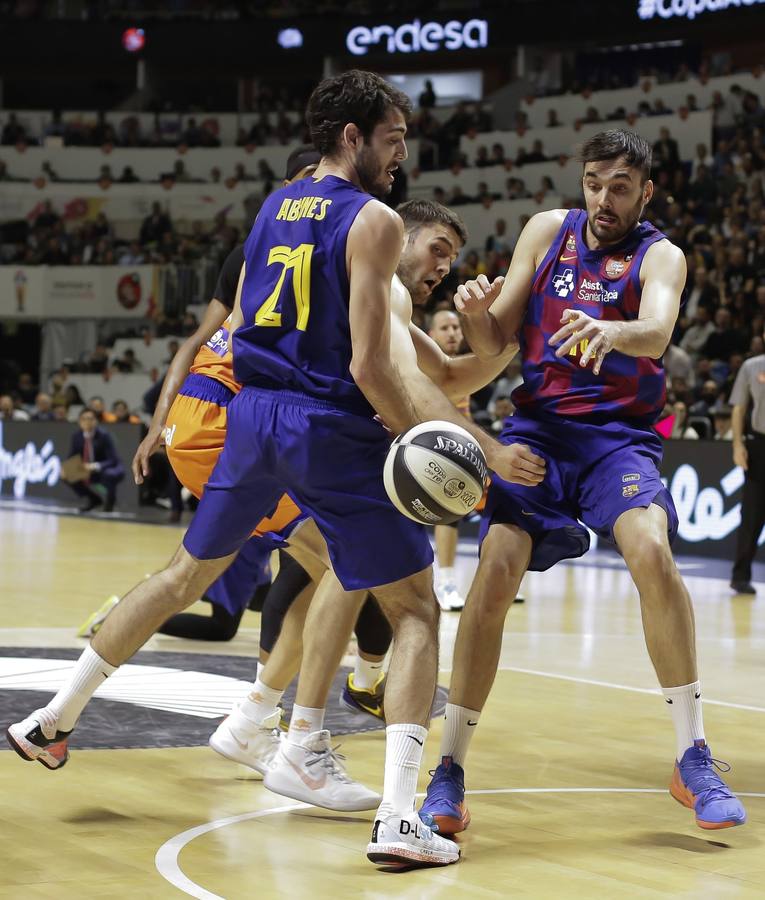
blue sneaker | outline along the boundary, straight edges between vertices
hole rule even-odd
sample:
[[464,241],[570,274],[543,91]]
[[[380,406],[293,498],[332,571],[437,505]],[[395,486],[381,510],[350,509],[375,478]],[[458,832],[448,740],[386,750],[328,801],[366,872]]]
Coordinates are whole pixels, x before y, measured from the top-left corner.
[[451,835],[464,831],[469,825],[471,818],[464,800],[465,789],[463,769],[448,756],[444,756],[436,769],[430,772],[432,779],[428,787],[425,800],[420,810],[420,817],[430,816],[435,823],[439,834],[444,835]]
[[743,805],[714,770],[715,766],[724,772],[730,771],[730,766],[711,757],[711,753],[704,740],[697,740],[694,745],[686,750],[681,760],[676,762],[670,787],[670,794],[681,804],[695,811],[697,824],[702,828],[711,830],[732,827],[744,824],[746,820],[746,813]]

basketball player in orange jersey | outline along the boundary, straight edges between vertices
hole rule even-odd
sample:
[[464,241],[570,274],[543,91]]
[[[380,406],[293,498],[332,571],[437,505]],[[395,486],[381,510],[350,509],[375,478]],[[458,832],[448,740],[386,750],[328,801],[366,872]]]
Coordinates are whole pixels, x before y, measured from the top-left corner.
[[[452,420],[467,428],[484,449],[490,466],[507,480],[535,486],[544,478],[544,461],[522,445],[500,446],[462,418],[391,337],[390,291],[404,236],[401,218],[370,195],[390,191],[396,166],[406,157],[406,116],[412,107],[407,98],[373,73],[353,71],[323,81],[310,98],[308,116],[313,140],[324,155],[315,175],[267,197],[245,247],[242,295],[243,326],[234,332],[235,375],[244,386],[229,405],[226,444],[184,540],[167,568],[136,586],[112,612],[76,665],[69,680],[48,705],[8,730],[13,746],[25,757],[65,762],[67,737],[89,697],[111,672],[134,653],[168,616],[188,606],[229,566],[258,523],[288,490],[321,527],[337,574],[325,576],[318,590],[331,589],[338,579],[347,591],[373,589],[394,629],[394,652],[386,695],[387,728],[384,791],[367,854],[372,861],[401,865],[446,865],[459,860],[459,848],[433,833],[414,813],[414,796],[436,676],[438,608],[432,590],[432,556],[425,530],[401,516],[384,493],[381,476],[389,440],[370,414],[375,410],[395,432],[432,419]],[[327,763],[331,752],[325,734],[318,732],[303,747],[305,762]],[[369,543],[382,529],[389,541]]]
[[[639,593],[645,641],[675,730],[675,760],[669,792],[678,802],[692,809],[699,827],[717,830],[745,823],[746,810],[717,773],[705,737],[696,657],[693,606],[669,548],[678,522],[672,497],[660,478],[661,442],[652,427],[665,403],[665,378],[661,361],[672,334],[686,277],[684,253],[641,216],[653,193],[650,145],[632,131],[612,130],[593,135],[582,147],[584,210],[552,210],[535,215],[522,232],[501,291],[484,277],[460,287],[456,300],[468,341],[477,353],[490,357],[519,335],[525,381],[512,394],[517,413],[506,420],[500,441],[524,441],[547,460],[547,477],[534,491],[493,478],[483,523],[480,563],[460,621],[440,756],[421,814],[433,816],[444,834],[462,831],[471,820],[464,800],[464,761],[498,668],[505,616],[526,570],[544,571],[561,559],[581,556],[590,545],[586,525],[617,544]],[[631,748],[626,765],[635,765]]]

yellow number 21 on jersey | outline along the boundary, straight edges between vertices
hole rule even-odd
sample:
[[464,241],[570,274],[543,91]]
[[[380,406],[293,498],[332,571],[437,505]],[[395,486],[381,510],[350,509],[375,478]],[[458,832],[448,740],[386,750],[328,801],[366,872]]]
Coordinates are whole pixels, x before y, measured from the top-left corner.
[[314,248],[314,244],[302,244],[294,249],[286,246],[277,246],[270,249],[267,265],[278,264],[283,267],[273,291],[257,311],[255,317],[255,325],[267,327],[281,327],[282,314],[275,311],[282,291],[288,270],[292,269],[292,283],[297,311],[296,329],[306,331],[310,310],[310,291],[311,259]]

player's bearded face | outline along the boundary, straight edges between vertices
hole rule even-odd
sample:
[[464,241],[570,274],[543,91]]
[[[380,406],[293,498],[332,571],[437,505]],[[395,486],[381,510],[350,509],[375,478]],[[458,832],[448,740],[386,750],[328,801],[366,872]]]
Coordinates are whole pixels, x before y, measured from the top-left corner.
[[600,243],[607,245],[620,242],[639,222],[645,206],[652,194],[652,185],[650,181],[643,182],[639,171],[628,167],[622,159],[612,161],[586,163],[583,181],[583,188],[587,209],[589,230]]
[[391,167],[395,166],[395,162],[382,159],[372,146],[363,145],[357,152],[355,167],[359,177],[360,185],[364,191],[375,196],[384,196],[390,193],[393,183],[392,175],[389,171]]

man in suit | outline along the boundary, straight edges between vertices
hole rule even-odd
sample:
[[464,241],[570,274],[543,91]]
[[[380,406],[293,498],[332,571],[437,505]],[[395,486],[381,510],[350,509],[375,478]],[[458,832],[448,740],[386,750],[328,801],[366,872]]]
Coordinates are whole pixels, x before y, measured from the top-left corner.
[[[78,420],[79,430],[72,435],[69,454],[69,458],[80,456],[82,460],[82,467],[86,474],[84,479],[70,481],[70,485],[74,492],[85,499],[81,512],[87,512],[103,503],[105,512],[111,512],[114,507],[117,486],[125,474],[123,465],[118,456],[113,440],[107,432],[98,426],[97,417],[93,411],[87,408],[80,413]],[[97,483],[107,488],[105,501],[93,488]]]

